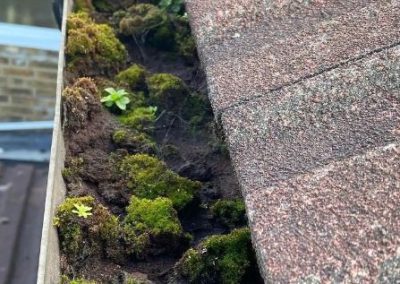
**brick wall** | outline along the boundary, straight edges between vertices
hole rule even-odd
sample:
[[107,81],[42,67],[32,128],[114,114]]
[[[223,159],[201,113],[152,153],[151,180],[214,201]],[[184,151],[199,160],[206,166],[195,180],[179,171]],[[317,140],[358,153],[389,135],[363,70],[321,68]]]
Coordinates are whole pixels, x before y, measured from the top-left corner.
[[55,101],[58,53],[53,51],[49,51],[0,45],[0,121],[48,120],[53,120]]

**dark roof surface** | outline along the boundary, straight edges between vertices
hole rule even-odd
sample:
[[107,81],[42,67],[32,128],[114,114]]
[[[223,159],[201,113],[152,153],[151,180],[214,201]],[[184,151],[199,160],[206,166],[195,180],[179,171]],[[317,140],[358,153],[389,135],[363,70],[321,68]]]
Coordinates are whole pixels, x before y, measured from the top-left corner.
[[3,162],[0,171],[0,279],[0,284],[25,284],[36,283],[36,278],[42,226],[44,207],[45,193],[48,169],[46,164],[35,164],[29,163],[19,164],[7,162]]

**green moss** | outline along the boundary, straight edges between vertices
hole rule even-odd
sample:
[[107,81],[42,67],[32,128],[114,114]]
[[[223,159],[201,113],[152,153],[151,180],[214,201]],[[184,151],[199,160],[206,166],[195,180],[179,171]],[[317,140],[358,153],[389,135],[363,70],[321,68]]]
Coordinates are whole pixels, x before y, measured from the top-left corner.
[[197,54],[196,43],[193,37],[191,36],[186,36],[184,37],[179,37],[177,40],[178,50],[179,54],[185,58],[187,60],[192,61],[196,58]]
[[131,199],[130,204],[127,208],[127,215],[125,219],[126,224],[133,227],[136,232],[143,233],[148,232],[152,235],[169,234],[182,234],[182,228],[178,219],[171,200],[163,197],[159,197],[153,200],[147,199],[140,199],[134,196]]
[[167,145],[163,145],[160,150],[160,155],[165,158],[179,158],[180,156],[180,154],[178,149],[175,145],[169,144],[165,144]]
[[116,143],[122,143],[126,141],[127,140],[128,134],[126,130],[124,130],[120,129],[122,130],[118,130],[114,132],[113,137],[113,141]]
[[147,199],[142,199],[132,195],[129,206],[127,208],[127,215],[125,218],[125,229],[127,238],[127,242],[131,244],[134,252],[137,255],[143,255],[149,253],[152,248],[168,245],[163,249],[169,251],[175,249],[183,243],[187,242],[187,238],[183,232],[182,228],[171,200],[163,197],[159,197],[153,200]]
[[219,200],[210,208],[215,218],[228,227],[233,228],[238,226],[242,226],[246,224],[246,214],[244,201],[240,199],[233,200]]
[[137,2],[136,0],[92,0],[93,4],[97,11],[108,13],[114,12],[118,10],[119,9],[124,9],[131,6],[133,4]]
[[151,153],[155,152],[156,144],[147,134],[136,131],[131,131],[124,129],[117,129],[113,134],[113,139],[114,143],[121,147],[126,148],[131,152],[138,153]]
[[80,174],[84,164],[84,162],[83,158],[79,157],[70,157],[72,158],[67,158],[65,165],[66,165],[62,172],[62,175],[64,179],[71,182],[75,180],[79,175]]
[[171,20],[175,29],[174,40],[175,40],[176,50],[180,56],[187,60],[188,63],[193,63],[197,56],[196,44],[194,39],[191,33],[189,22],[187,17],[177,16],[171,16]]
[[132,276],[128,276],[124,283],[125,284],[142,284],[143,282],[139,280],[136,279],[136,278]]
[[162,109],[170,110],[175,111],[180,110],[185,102],[189,95],[189,90],[183,80],[171,74],[163,73],[155,74],[149,77],[147,80],[150,101]]
[[62,251],[72,256],[77,256],[82,252],[82,248],[84,241],[84,233],[79,219],[76,214],[72,212],[75,208],[75,204],[81,204],[92,207],[94,203],[94,198],[90,197],[81,197],[77,198],[68,198],[59,206],[54,220],[54,224],[59,228],[60,244]]
[[126,156],[121,163],[120,171],[128,179],[128,188],[130,188],[137,197],[153,199],[161,196],[170,198],[175,208],[179,210],[186,206],[190,202],[191,202],[196,192],[200,187],[200,183],[192,181],[179,175],[168,169],[164,163],[156,158],[145,154],[138,154],[134,155]]
[[94,9],[93,5],[91,0],[75,0],[74,3],[74,11],[77,12],[83,11],[81,12],[91,13]]
[[213,283],[234,284],[241,283],[247,271],[252,264],[254,253],[251,244],[250,233],[247,228],[233,230],[230,234],[224,235],[216,235],[209,237],[204,241],[200,245],[197,249],[191,249],[186,252],[177,267],[177,272],[192,283]]
[[157,7],[151,4],[138,4],[130,7],[125,15],[121,20],[119,24],[119,29],[121,33],[125,35],[136,36],[142,35],[147,32],[158,27],[163,24],[166,19],[166,14]]
[[129,112],[124,114],[119,117],[119,119],[122,124],[127,126],[134,130],[141,131],[151,132],[154,126],[155,118],[156,120],[156,115],[157,108],[153,107],[137,107],[139,108],[135,108]]
[[197,129],[200,125],[203,129],[205,124],[213,120],[212,112],[211,107],[208,100],[207,100],[201,95],[196,93],[192,93],[187,99],[185,103],[181,112],[181,115],[185,120],[189,120],[190,125],[193,130]]
[[[101,205],[96,203],[93,197],[85,196],[86,197],[67,198],[58,208],[54,222],[58,229],[60,240],[60,247],[63,252],[67,254],[69,258],[75,259],[84,258],[91,255],[103,254],[105,250],[105,257],[116,259],[119,258],[122,251],[119,242],[121,231],[117,217],[111,214],[108,209]],[[74,211],[77,204],[90,207],[92,215],[85,218],[78,216]]]
[[123,63],[126,58],[126,51],[123,45],[115,36],[112,28],[104,24],[95,24],[89,17],[87,13],[81,12],[77,13],[74,13],[69,16],[67,21],[68,33],[68,37],[66,47],[66,55],[69,62],[69,66],[75,66],[78,68],[82,68],[82,66],[96,66],[96,68],[109,68],[117,66]]
[[143,90],[144,89],[146,84],[145,81],[146,76],[147,72],[146,71],[142,66],[135,64],[133,65],[127,69],[120,72],[115,78],[116,82],[120,83],[121,84],[125,84],[133,91]]
[[77,278],[70,280],[67,276],[63,275],[61,277],[61,284],[96,284],[96,282],[94,281],[87,280],[83,278]]

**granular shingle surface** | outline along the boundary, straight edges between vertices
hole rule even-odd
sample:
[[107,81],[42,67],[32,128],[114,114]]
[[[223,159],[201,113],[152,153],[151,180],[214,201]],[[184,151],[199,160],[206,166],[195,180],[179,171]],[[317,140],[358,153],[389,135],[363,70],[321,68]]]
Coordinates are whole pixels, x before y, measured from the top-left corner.
[[289,0],[250,0],[228,1],[188,0],[187,6],[192,26],[197,39],[200,56],[206,71],[213,108],[221,119],[227,138],[232,159],[245,199],[254,244],[264,279],[269,283],[400,283],[400,76],[400,0],[356,0],[352,1],[332,0],[293,1]]
[[377,281],[385,269],[385,262],[400,256],[400,213],[399,209],[400,191],[400,148],[398,144],[392,144],[384,147],[377,148],[362,155],[349,158],[292,178],[260,191],[256,194],[246,193],[247,206],[251,208],[249,216],[253,229],[256,246],[260,253],[262,269],[272,283],[295,283],[301,279],[314,278],[324,283],[398,283],[400,275],[390,275],[398,280],[394,282]]
[[[207,12],[202,13],[198,6],[204,6],[206,1],[192,0],[188,6],[193,10],[192,21],[199,43],[200,53],[208,76],[211,93],[210,98],[216,111],[220,110],[265,94],[272,90],[322,72],[350,60],[355,60],[389,46],[398,44],[400,37],[400,2],[394,1],[341,1],[303,1],[310,3],[302,5],[297,9],[278,4],[282,2],[298,2],[296,1],[271,1],[276,3],[269,8],[257,2],[257,11],[267,9],[269,14],[248,29],[242,28],[232,34],[225,31],[226,22],[220,23],[215,15],[219,12],[214,12],[214,17],[209,16]],[[263,14],[244,11],[242,21],[248,25],[253,22],[254,14]],[[218,41],[212,40],[219,31],[222,33]],[[215,20],[204,21],[210,17]],[[243,19],[250,14],[250,19]],[[206,7],[212,7],[216,5],[210,4]],[[227,8],[228,15],[232,10]],[[237,21],[232,19],[232,23]]]

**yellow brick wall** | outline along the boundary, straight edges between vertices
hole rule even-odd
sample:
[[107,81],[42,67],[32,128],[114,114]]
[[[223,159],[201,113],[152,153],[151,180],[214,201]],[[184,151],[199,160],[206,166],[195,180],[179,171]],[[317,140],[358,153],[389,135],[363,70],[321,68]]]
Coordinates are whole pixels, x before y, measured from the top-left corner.
[[52,120],[54,115],[54,110],[56,91],[56,85],[58,52],[15,47],[0,46],[0,121],[46,120]]

